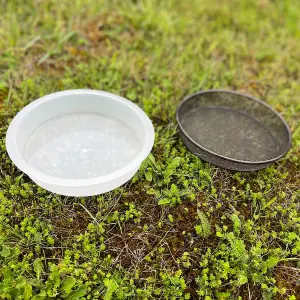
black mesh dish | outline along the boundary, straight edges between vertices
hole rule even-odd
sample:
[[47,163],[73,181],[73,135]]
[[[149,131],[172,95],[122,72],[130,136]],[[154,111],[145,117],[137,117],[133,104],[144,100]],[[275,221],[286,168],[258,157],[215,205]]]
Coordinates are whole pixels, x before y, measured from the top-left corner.
[[220,90],[208,90],[191,95],[184,99],[177,109],[176,117],[179,127],[180,134],[183,141],[189,150],[202,159],[215,165],[228,169],[242,171],[251,171],[261,169],[266,167],[283,156],[289,149],[291,145],[291,132],[286,122],[275,110],[265,103],[252,97],[235,92]]

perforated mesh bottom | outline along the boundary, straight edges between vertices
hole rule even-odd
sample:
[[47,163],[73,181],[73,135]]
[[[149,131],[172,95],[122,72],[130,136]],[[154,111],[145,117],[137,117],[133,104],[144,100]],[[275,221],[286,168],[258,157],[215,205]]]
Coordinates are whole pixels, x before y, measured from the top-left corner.
[[216,153],[230,158],[248,161],[261,161],[278,155],[279,148],[272,134],[260,122],[244,113],[229,108],[219,107],[208,107],[191,111],[187,114],[182,122],[186,132],[194,141],[206,148]]

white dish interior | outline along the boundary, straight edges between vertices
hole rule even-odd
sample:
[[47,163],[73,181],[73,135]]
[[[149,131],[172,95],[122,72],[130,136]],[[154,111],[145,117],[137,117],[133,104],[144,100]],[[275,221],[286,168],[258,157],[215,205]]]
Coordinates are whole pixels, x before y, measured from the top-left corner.
[[76,196],[85,196],[103,193],[118,187],[132,177],[151,150],[154,140],[154,130],[151,122],[144,112],[131,102],[121,97],[104,92],[89,90],[73,90],[51,94],[33,102],[20,111],[13,120],[8,130],[6,142],[8,154],[17,166],[41,186],[53,192],[65,195]]

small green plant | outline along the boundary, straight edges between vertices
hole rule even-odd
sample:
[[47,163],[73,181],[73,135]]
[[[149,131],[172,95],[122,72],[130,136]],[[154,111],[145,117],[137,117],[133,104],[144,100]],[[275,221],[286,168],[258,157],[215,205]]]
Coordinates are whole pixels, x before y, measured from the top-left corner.
[[210,223],[208,219],[204,213],[198,210],[198,217],[201,223],[201,224],[195,226],[195,228],[196,234],[205,238],[209,237],[211,234],[211,227]]

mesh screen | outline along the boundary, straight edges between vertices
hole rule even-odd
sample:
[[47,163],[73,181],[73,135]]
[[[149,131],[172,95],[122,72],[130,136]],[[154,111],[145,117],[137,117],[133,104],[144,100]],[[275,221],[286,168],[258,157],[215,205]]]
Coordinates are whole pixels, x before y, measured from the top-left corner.
[[261,103],[250,98],[237,94],[219,91],[213,91],[200,94],[194,95],[182,104],[178,112],[178,118],[181,125],[187,135],[200,145],[217,154],[233,159],[252,162],[261,162],[275,158],[286,152],[290,144],[290,139],[288,130],[280,117],[267,107]]

